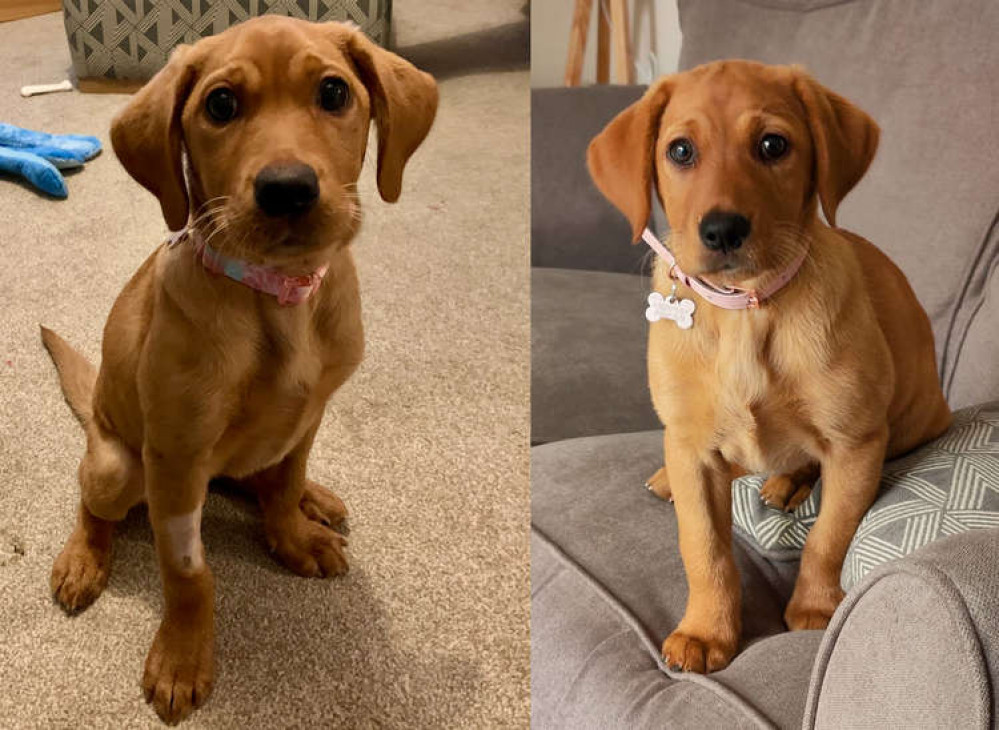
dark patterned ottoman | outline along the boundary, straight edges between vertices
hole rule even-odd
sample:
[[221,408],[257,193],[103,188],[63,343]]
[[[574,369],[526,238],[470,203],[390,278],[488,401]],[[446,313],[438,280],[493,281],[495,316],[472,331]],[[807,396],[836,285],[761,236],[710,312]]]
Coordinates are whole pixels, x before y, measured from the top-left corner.
[[145,80],[152,77],[165,63],[172,48],[181,43],[192,43],[203,37],[219,33],[238,23],[263,14],[281,14],[314,21],[351,21],[382,46],[388,43],[392,0],[63,0],[64,20],[75,72],[79,79],[112,79]]

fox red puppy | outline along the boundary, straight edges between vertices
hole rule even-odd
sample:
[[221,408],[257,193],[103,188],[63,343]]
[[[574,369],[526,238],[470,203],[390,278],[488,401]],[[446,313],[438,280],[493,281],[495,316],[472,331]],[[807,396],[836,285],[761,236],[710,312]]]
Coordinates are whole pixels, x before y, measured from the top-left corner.
[[266,16],[175,51],[167,64],[114,119],[111,135],[114,150],[128,172],[159,199],[164,219],[175,234],[149,257],[121,292],[107,320],[99,371],[50,330],[42,336],[57,366],[66,398],[86,429],[87,449],[79,469],[81,500],[76,527],[52,569],[52,589],[57,601],[72,612],[93,603],[108,583],[113,526],[139,501],[148,503],[165,598],[164,615],[146,660],[141,686],[163,720],[178,722],[207,699],[214,680],[213,576],[205,560],[200,533],[201,512],[210,478],[227,476],[258,496],[268,543],[284,565],[304,576],[333,576],[348,571],[343,538],[334,528],[347,515],[343,501],[306,477],[306,461],[328,399],[361,362],[363,347],[359,290],[349,244],[359,229],[361,212],[356,188],[372,120],[378,128],[377,186],[383,199],[394,203],[401,193],[404,166],[431,128],[438,102],[435,80],[399,57],[376,46],[354,27]]
[[770,473],[763,496],[778,508],[799,503],[821,471],[823,483],[821,510],[803,551],[800,574],[784,616],[789,629],[825,628],[842,597],[840,574],[845,553],[863,515],[877,494],[883,461],[938,436],[952,419],[940,387],[930,323],[902,272],[873,244],[836,226],[836,208],[867,171],[877,149],[880,129],[866,113],[798,68],[722,60],[658,80],[641,99],[618,115],[590,144],[587,163],[597,187],[630,220],[634,241],[643,236],[654,187],[671,226],[668,242],[649,241],[658,251],[649,310],[648,367],[653,403],[664,425],[664,468],[650,478],[650,488],[675,503],[689,594],[684,618],[662,646],[669,666],[698,673],[724,668],[737,651],[741,632],[739,580],[731,551],[730,479],[746,471]]

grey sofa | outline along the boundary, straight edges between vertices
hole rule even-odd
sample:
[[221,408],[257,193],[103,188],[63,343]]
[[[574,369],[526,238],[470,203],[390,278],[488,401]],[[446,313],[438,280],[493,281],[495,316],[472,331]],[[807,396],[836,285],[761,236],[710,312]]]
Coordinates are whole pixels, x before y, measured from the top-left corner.
[[[737,534],[735,548],[743,590],[743,645],[729,668],[706,677],[670,673],[658,659],[660,643],[681,618],[687,595],[672,507],[646,492],[642,482],[661,464],[661,434],[646,388],[644,299],[648,292],[646,250],[628,245],[628,226],[592,187],[583,164],[586,143],[610,118],[642,93],[639,87],[536,90],[532,106],[532,580],[532,725],[537,728],[920,727],[993,727],[999,714],[999,530],[979,530],[944,539],[876,570],[850,591],[826,632],[787,632],[781,617],[796,575],[796,563],[770,561]],[[902,267],[932,319],[945,393],[954,409],[999,398],[999,11],[993,0],[915,3],[898,0],[680,0],[683,68],[726,56],[805,65],[814,75],[870,112],[883,128],[881,147],[871,171],[839,209],[839,224],[874,241]]]

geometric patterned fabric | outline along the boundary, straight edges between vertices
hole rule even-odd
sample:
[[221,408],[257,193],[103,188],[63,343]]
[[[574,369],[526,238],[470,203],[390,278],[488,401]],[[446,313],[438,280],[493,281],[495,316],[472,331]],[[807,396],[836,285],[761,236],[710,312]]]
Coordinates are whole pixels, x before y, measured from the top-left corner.
[[377,43],[384,46],[388,41],[392,0],[63,0],[64,20],[74,67],[78,78],[149,79],[166,64],[170,52],[177,44],[194,42],[203,37],[217,34],[238,23],[263,14],[279,14],[314,21],[352,21]]
[[[999,527],[999,405],[999,401],[956,411],[952,427],[939,438],[904,456],[887,463],[884,468],[879,496],[862,521],[848,551],[841,575],[841,586],[847,591],[877,566],[908,554],[937,539],[973,529]],[[821,478],[809,497],[791,514],[766,506],[760,496],[764,476],[746,476],[732,483],[733,521],[736,528],[771,559],[793,559],[798,557],[818,513],[821,499]]]

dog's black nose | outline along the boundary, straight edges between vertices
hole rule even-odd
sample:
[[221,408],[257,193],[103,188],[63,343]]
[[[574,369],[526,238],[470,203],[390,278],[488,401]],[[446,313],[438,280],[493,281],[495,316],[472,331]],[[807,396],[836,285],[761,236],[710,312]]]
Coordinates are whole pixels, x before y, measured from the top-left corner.
[[306,212],[319,197],[319,184],[317,176],[313,168],[305,163],[271,164],[260,171],[254,180],[254,192],[257,205],[268,216],[287,216]]
[[738,249],[749,235],[751,228],[750,221],[742,214],[713,210],[705,215],[699,224],[699,235],[705,247],[713,251],[719,251],[726,253]]

